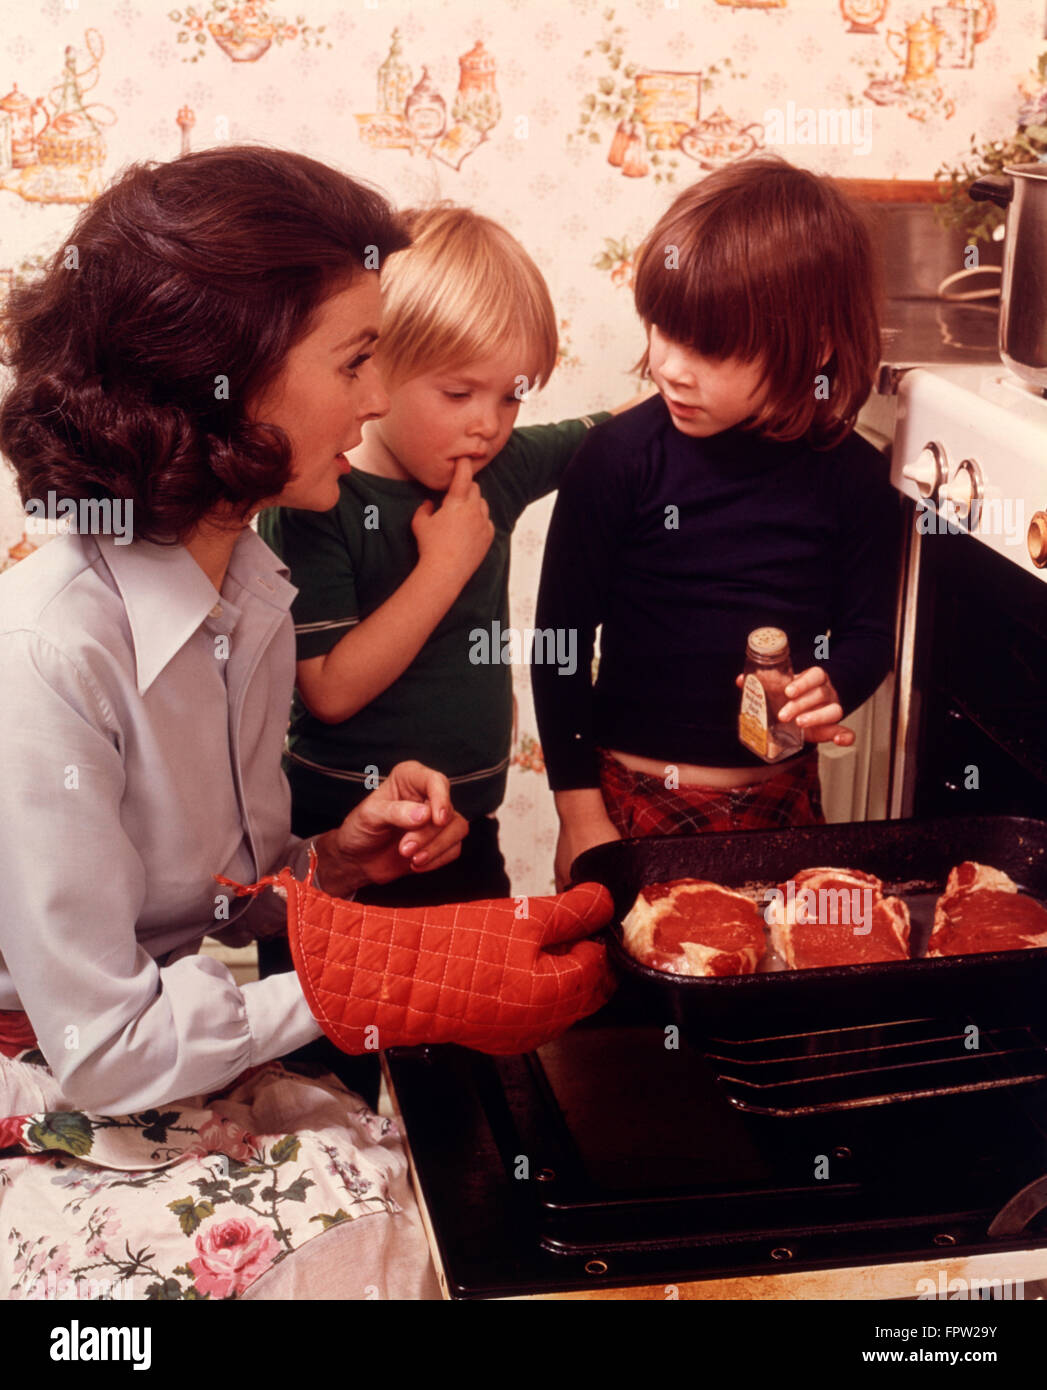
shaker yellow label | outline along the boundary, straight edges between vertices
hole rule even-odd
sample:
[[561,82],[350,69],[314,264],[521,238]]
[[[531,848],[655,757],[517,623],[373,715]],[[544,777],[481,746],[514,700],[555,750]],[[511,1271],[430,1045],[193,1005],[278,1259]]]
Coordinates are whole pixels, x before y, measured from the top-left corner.
[[763,685],[755,674],[750,674],[745,677],[742,693],[738,726],[739,741],[762,758],[766,758],[768,751],[768,717],[766,695]]

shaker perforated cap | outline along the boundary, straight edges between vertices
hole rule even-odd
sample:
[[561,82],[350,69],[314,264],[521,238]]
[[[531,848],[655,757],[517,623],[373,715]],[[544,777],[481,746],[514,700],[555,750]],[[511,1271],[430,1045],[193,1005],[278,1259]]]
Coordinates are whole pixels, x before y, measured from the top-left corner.
[[748,638],[748,646],[755,655],[766,658],[780,655],[788,649],[788,640],[787,635],[783,630],[773,627],[762,627],[752,631]]

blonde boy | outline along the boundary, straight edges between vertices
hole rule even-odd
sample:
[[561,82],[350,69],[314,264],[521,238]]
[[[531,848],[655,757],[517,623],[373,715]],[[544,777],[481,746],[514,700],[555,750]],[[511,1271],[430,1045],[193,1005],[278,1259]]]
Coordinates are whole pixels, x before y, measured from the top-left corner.
[[414,757],[449,776],[455,806],[472,825],[459,859],[447,868],[361,893],[362,899],[403,905],[505,896],[510,891],[493,819],[505,791],[512,727],[511,671],[495,643],[479,661],[475,632],[508,629],[508,577],[511,531],[527,505],[554,489],[589,427],[607,415],[513,429],[522,398],[548,381],[557,359],[557,330],[553,306],[543,276],[517,241],[500,225],[467,209],[444,205],[404,214],[413,245],[389,258],[382,271],[383,315],[377,359],[390,400],[389,412],[367,423],[336,506],[330,513],[270,512],[261,518],[260,532],[288,564],[299,594],[294,606],[297,640],[297,687],[285,765],[293,791],[293,829],[306,837],[337,822],[401,760]]

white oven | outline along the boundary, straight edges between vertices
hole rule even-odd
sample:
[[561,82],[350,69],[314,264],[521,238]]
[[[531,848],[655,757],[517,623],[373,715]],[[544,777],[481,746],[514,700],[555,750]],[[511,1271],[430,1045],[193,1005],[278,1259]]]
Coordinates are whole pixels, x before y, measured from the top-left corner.
[[1047,816],[1047,398],[999,365],[884,369],[880,392],[896,390],[896,420],[891,459],[892,481],[906,499],[906,542],[900,587],[887,814],[892,817],[949,813]]

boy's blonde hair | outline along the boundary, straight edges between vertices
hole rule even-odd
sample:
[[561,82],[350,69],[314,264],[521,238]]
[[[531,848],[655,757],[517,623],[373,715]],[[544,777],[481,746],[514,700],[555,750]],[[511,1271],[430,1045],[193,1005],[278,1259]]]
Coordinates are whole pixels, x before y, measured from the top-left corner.
[[383,319],[377,354],[386,383],[393,387],[421,374],[451,364],[468,364],[513,341],[522,349],[521,375],[533,368],[537,376],[528,386],[544,386],[551,374],[557,358],[558,336],[554,307],[543,275],[519,242],[503,226],[469,209],[445,202],[426,208],[405,210],[400,216],[411,238],[411,246],[390,256],[382,266]]

